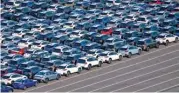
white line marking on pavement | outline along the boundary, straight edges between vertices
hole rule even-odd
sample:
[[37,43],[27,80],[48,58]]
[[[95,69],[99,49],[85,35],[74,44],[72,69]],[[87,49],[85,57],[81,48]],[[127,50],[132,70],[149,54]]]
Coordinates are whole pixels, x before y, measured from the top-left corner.
[[54,91],[54,90],[63,88],[68,86],[73,85],[77,83],[79,83],[83,81],[90,80],[88,79],[93,79],[93,78],[101,76],[106,75],[109,73],[118,71],[123,69],[126,68],[134,66],[138,64],[144,63],[151,60],[164,56],[175,52],[178,52],[179,50],[175,50],[177,51],[173,51],[162,55],[158,56],[155,57],[141,62],[131,65],[121,68],[110,71],[103,74],[100,74],[96,76],[92,77],[82,80],[69,84],[61,87],[58,87],[48,91],[46,92]]
[[100,83],[113,79],[118,78],[122,76],[130,74],[134,72],[140,71],[140,70],[148,68],[159,64],[164,63],[171,60],[178,58],[179,58],[179,57],[174,57],[174,58],[160,62],[155,64],[151,65],[138,69],[132,71],[122,74],[116,76],[111,78],[105,79],[101,81],[90,84],[79,88],[76,88],[72,90],[69,90],[71,91],[69,92],[74,91],[84,88],[94,85]]
[[165,91],[179,86],[179,84],[175,84],[177,85],[171,86],[170,87],[157,91],[158,92],[165,92]]
[[[132,58],[128,60],[119,62],[120,63],[115,63],[111,65],[103,67],[100,68],[95,70],[91,71],[78,75],[65,79],[57,81],[57,82],[50,83],[36,88],[30,89],[24,92],[26,92],[31,91],[37,89],[47,86],[58,83],[64,81],[77,77],[84,75],[85,75],[92,72],[101,70],[105,68],[108,68],[115,65],[127,62],[132,60],[135,59],[145,56],[151,54],[155,53],[162,50],[167,49],[174,46],[177,46],[179,44],[175,44],[164,48],[159,49],[155,51],[153,51],[149,53],[144,54],[140,56]],[[159,56],[158,55],[158,57],[159,57]],[[90,78],[91,78],[91,77],[90,76]]]
[[[123,82],[131,80],[136,78],[150,74],[155,72],[161,70],[171,67],[175,66],[176,64],[169,66],[156,70],[149,73],[146,73],[132,78],[119,82],[109,85],[96,89],[92,91],[89,92],[93,92],[98,90],[103,89],[104,89],[104,88],[112,86]],[[178,62],[178,64],[179,64],[179,63]]]
[[[113,90],[112,92],[116,92],[172,73],[171,72],[167,74],[164,74],[164,75],[159,76],[145,80],[141,82],[138,82],[139,83],[133,84],[133,85],[127,86],[123,88],[121,88],[116,90]],[[179,70],[176,70],[176,72],[179,71]],[[175,71],[174,71],[175,72]],[[172,72],[173,73],[173,72]]]
[[164,83],[177,79],[179,79],[179,77],[175,77],[177,78],[174,78],[161,82],[148,87],[143,88],[136,91],[134,93],[138,92],[142,90],[150,88]]

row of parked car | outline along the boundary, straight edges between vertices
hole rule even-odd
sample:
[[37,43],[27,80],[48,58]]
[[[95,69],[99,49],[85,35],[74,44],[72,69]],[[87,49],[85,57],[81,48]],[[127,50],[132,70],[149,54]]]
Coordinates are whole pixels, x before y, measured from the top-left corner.
[[151,48],[159,48],[161,44],[167,45],[173,42],[178,42],[179,32],[179,4],[172,0],[2,0],[1,7],[1,59],[1,92],[7,92],[12,91],[15,89],[25,89],[29,87],[36,86],[41,82],[46,83],[52,80],[57,80],[64,76],[68,77],[71,74],[76,73],[80,74],[82,70],[90,70],[93,66],[101,67],[103,63],[109,64],[115,60],[121,61],[125,57],[129,58],[133,55],[140,55],[144,51],[150,51]]

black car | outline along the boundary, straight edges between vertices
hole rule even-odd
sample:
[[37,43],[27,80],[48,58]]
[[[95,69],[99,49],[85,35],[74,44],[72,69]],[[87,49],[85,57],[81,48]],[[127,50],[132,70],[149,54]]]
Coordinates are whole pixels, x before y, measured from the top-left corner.
[[154,40],[150,38],[143,38],[145,39],[141,39],[137,42],[137,46],[138,46],[142,48],[142,50],[147,51],[148,51],[152,48],[159,48],[159,43]]

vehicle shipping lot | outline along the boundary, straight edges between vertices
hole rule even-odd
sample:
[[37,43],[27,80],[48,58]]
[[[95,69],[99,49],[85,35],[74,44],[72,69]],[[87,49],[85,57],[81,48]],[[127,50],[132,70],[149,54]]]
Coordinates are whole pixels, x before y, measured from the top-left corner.
[[179,4],[170,0],[159,1],[153,0],[124,0],[120,1],[116,0],[92,0],[88,1],[84,0],[63,0],[24,0],[20,1],[12,0],[2,0],[1,27],[1,68],[1,92],[84,92],[144,92],[167,91],[178,91],[179,77],[179,64]]
[[[137,91],[141,92],[144,91],[153,92],[162,90],[178,84],[179,82],[178,76],[179,64],[178,66],[179,60],[179,45],[178,43],[176,44],[172,44],[169,46],[161,46],[159,50],[154,49],[149,52],[143,52],[143,54],[139,56],[135,56],[129,59],[125,58],[124,57],[123,61],[117,62],[117,61],[109,65],[103,64],[103,67],[99,68],[95,68],[90,71],[84,71],[79,75],[74,75],[68,78],[62,77],[61,80],[57,81],[53,81],[45,85],[44,84],[40,84],[38,85],[40,86],[27,89],[25,92],[88,92],[92,91],[97,92],[132,92]],[[170,90],[170,92],[177,92],[176,89]],[[17,90],[18,93],[21,90]]]

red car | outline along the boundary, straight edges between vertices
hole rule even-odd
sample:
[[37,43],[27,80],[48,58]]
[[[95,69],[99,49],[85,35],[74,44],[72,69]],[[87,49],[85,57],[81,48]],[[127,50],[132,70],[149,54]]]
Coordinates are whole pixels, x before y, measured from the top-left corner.
[[112,35],[113,31],[113,28],[111,27],[107,27],[105,28],[99,33],[107,35]]
[[14,49],[10,49],[9,52],[9,53],[16,54],[24,55],[26,49],[24,48],[12,48]]
[[149,3],[152,4],[163,4],[161,0],[153,0]]

